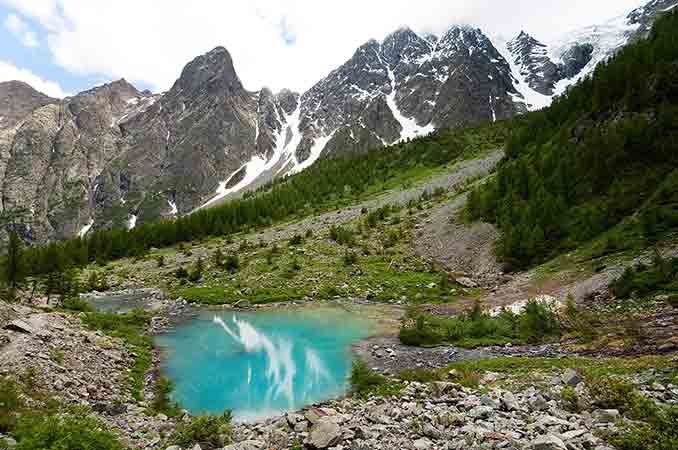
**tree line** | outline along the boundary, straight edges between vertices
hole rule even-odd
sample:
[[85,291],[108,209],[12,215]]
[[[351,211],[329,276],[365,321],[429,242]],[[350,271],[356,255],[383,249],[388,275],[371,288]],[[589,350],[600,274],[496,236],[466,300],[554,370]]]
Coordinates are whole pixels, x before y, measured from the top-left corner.
[[[274,223],[323,210],[348,204],[372,189],[382,186],[409,171],[438,167],[458,159],[470,145],[500,145],[505,137],[505,126],[500,123],[462,130],[441,130],[431,135],[388,147],[357,154],[350,154],[324,159],[297,175],[277,180],[242,198],[217,207],[202,210],[176,219],[142,224],[131,230],[121,229],[97,230],[83,238],[77,237],[69,240],[49,243],[43,246],[23,249],[20,261],[26,275],[42,275],[66,272],[69,268],[85,266],[93,262],[102,264],[119,258],[141,256],[153,248],[160,248],[182,243],[267,227]],[[5,267],[12,257],[9,252],[5,261]]]
[[678,225],[678,12],[671,12],[658,19],[649,37],[629,45],[621,50],[610,60],[599,65],[592,76],[581,81],[565,95],[556,99],[551,107],[514,120],[506,146],[506,155],[492,180],[473,191],[469,196],[468,211],[471,217],[496,223],[502,229],[502,237],[497,248],[500,257],[515,269],[538,263],[589,240],[634,215],[646,237],[652,238]]

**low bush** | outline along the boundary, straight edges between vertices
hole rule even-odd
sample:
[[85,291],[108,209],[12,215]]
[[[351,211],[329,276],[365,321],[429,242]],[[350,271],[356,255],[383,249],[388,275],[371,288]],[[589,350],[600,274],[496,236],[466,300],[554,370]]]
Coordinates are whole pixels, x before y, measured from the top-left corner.
[[206,415],[192,416],[189,421],[180,422],[169,439],[172,444],[185,448],[189,448],[197,443],[204,449],[214,449],[221,448],[230,441],[231,427],[231,423],[232,417],[230,411],[225,411],[223,415],[218,416],[214,415]]
[[375,372],[368,367],[366,363],[360,360],[356,360],[353,362],[350,380],[353,393],[358,396],[364,398],[370,395],[384,396],[395,395],[404,387],[399,383],[393,382],[384,376]]
[[661,291],[678,291],[678,258],[668,259],[664,259],[658,254],[656,254],[652,263],[649,267],[642,264],[632,268],[630,267],[626,269],[622,276],[611,284],[612,293],[619,298],[627,298],[634,294],[637,296],[642,297]]
[[425,346],[438,345],[445,342],[465,347],[474,347],[492,345],[502,345],[508,343],[535,343],[542,342],[560,335],[560,323],[556,313],[548,306],[536,301],[530,301],[520,314],[515,314],[510,311],[504,311],[495,317],[483,312],[480,304],[476,303],[472,309],[466,313],[452,318],[436,316],[429,314],[410,313],[409,318],[401,329],[399,336],[402,344],[416,346]]
[[355,244],[355,239],[353,231],[348,228],[339,225],[333,225],[330,229],[330,239],[334,241],[340,245],[345,245],[351,247]]
[[227,271],[233,273],[237,272],[240,268],[240,261],[238,256],[233,254],[229,254],[225,259],[223,263],[223,268]]
[[109,430],[109,426],[84,413],[59,415],[36,412],[23,414],[17,422],[15,430],[12,434],[18,443],[14,450],[124,450],[125,448],[116,436]]
[[94,310],[92,304],[87,301],[76,296],[72,296],[63,299],[60,306],[64,309],[72,311],[86,312],[90,312]]
[[298,234],[296,234],[290,238],[289,243],[290,246],[298,246],[303,244],[303,240],[304,241],[302,236]]
[[0,377],[0,433],[7,433],[14,428],[19,410],[23,407],[23,402],[18,384],[13,379],[6,377]]
[[170,395],[173,389],[173,383],[166,377],[160,374],[156,379],[153,388],[153,400],[151,404],[151,411],[154,413],[162,413],[169,417],[176,417],[179,413],[180,409],[176,402],[174,402],[170,399]]
[[346,251],[343,256],[343,264],[346,266],[351,266],[357,263],[358,259],[357,255],[355,252],[351,251]]
[[678,406],[660,406],[652,400],[641,395],[633,385],[623,380],[610,377],[598,377],[589,383],[589,390],[597,406],[616,409],[636,422],[626,426],[619,432],[607,436],[607,440],[618,450],[672,450],[678,448]]

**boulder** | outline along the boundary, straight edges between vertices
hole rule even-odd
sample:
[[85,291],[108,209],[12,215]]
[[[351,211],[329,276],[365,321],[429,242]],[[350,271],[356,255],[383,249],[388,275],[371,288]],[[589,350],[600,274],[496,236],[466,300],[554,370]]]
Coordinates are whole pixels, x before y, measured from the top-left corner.
[[612,423],[618,420],[620,416],[619,410],[614,409],[600,409],[593,411],[592,415],[595,420],[599,423]]
[[23,320],[18,319],[11,322],[5,326],[5,329],[22,333],[29,334],[33,334],[37,332],[33,327]]
[[342,433],[340,428],[335,422],[324,419],[317,422],[312,428],[307,440],[307,444],[311,447],[317,449],[323,449],[337,445],[341,441]]
[[533,450],[566,450],[567,448],[563,441],[555,435],[551,434],[547,434],[538,438],[531,443],[530,448]]
[[583,380],[581,376],[576,371],[572,369],[568,369],[565,373],[562,378],[563,383],[570,386],[576,386],[582,382]]
[[265,445],[263,442],[255,440],[249,440],[238,443],[229,445],[223,448],[222,450],[261,450]]
[[501,404],[503,409],[507,411],[515,411],[520,409],[518,401],[513,393],[507,391],[503,393],[501,400]]
[[423,430],[423,434],[427,437],[435,440],[440,439],[442,435],[440,431],[435,427],[428,423],[424,425]]
[[317,408],[309,408],[309,409],[305,411],[304,416],[312,426],[319,422],[322,418],[326,416],[326,413]]
[[420,438],[422,439],[415,440],[413,443],[413,448],[416,450],[430,450],[432,447],[432,442],[425,438]]
[[455,279],[456,283],[457,283],[462,286],[468,288],[474,288],[478,287],[478,284],[471,279],[467,277],[459,277]]
[[468,415],[473,418],[478,419],[483,419],[488,417],[494,410],[492,407],[486,406],[476,406],[468,412]]

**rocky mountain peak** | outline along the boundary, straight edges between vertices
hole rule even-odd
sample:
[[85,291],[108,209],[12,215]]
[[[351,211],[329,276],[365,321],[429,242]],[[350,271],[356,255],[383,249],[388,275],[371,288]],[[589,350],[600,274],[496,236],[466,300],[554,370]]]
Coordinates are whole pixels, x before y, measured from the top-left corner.
[[235,70],[230,53],[223,47],[217,47],[211,51],[194,59],[185,66],[179,78],[171,90],[182,92],[184,96],[197,96],[206,93],[222,96],[238,94],[245,90]]
[[550,59],[547,46],[526,32],[522,30],[516,37],[507,43],[507,47],[511,55],[514,64],[519,67],[521,77],[523,78],[530,88],[542,95],[549,95],[553,94],[556,82],[562,78],[559,66]]
[[48,104],[59,101],[50,97],[36,90],[25,82],[19,81],[7,81],[5,82],[0,82],[0,130],[11,128],[15,126],[24,118],[38,108]]
[[678,6],[678,0],[652,0],[644,5],[637,8],[630,13],[627,18],[629,24],[639,26],[639,31],[642,33],[646,33],[650,28],[657,14],[671,10]]
[[388,35],[381,44],[381,54],[384,61],[390,66],[395,66],[402,60],[406,60],[415,59],[431,51],[432,44],[415,33],[409,28],[403,27]]

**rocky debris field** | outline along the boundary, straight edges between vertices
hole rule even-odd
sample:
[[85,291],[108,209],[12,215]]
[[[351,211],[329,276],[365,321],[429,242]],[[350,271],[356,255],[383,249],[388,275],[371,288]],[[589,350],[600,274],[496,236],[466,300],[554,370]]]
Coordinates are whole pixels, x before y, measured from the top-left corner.
[[122,340],[104,335],[101,331],[93,331],[86,328],[76,314],[63,312],[46,312],[31,307],[12,305],[0,302],[0,375],[18,377],[37,397],[60,401],[65,405],[90,407],[95,415],[111,426],[131,448],[151,448],[160,442],[160,433],[174,428],[172,422],[167,417],[146,415],[146,403],[136,401],[132,396],[129,381],[135,355],[127,349]]
[[348,222],[360,216],[362,209],[373,210],[388,205],[404,205],[411,200],[418,200],[424,192],[432,192],[439,188],[450,189],[457,187],[470,180],[487,176],[504,155],[503,151],[496,150],[483,157],[460,162],[448,169],[445,174],[433,178],[413,188],[394,191],[364,202],[335,211],[330,212],[311,217],[288,225],[265,230],[256,235],[253,239],[268,242],[285,240],[296,234],[305,234],[309,229],[316,233],[332,226]]
[[413,244],[418,254],[434,260],[450,271],[465,274],[473,274],[473,281],[492,286],[503,274],[503,270],[492,249],[499,233],[493,225],[485,223],[478,223],[466,224],[458,218],[467,202],[465,193],[450,202],[444,203],[421,215],[417,225]]
[[388,334],[374,336],[354,344],[353,350],[372,370],[385,375],[397,375],[406,370],[440,369],[458,361],[470,361],[509,356],[548,357],[575,356],[576,354],[560,343],[536,345],[502,346],[491,346],[468,349],[446,345],[442,345],[434,347],[413,347],[402,344],[396,335]]
[[[605,450],[612,449],[597,435],[615,430],[625,420],[617,409],[602,409],[592,405],[577,413],[564,410],[561,392],[567,385],[583,398],[587,398],[587,389],[582,377],[573,369],[559,372],[533,374],[527,383],[524,378],[488,373],[482,380],[479,389],[466,388],[451,382],[408,383],[398,396],[384,398],[378,397],[364,400],[350,398],[329,402],[262,423],[236,425],[234,431],[235,444],[226,446],[224,450],[286,449],[301,448],[344,450],[380,449],[385,450],[492,449],[569,450]],[[643,393],[664,403],[675,403],[678,399],[678,386],[654,383]],[[633,381],[643,382],[642,376]]]

